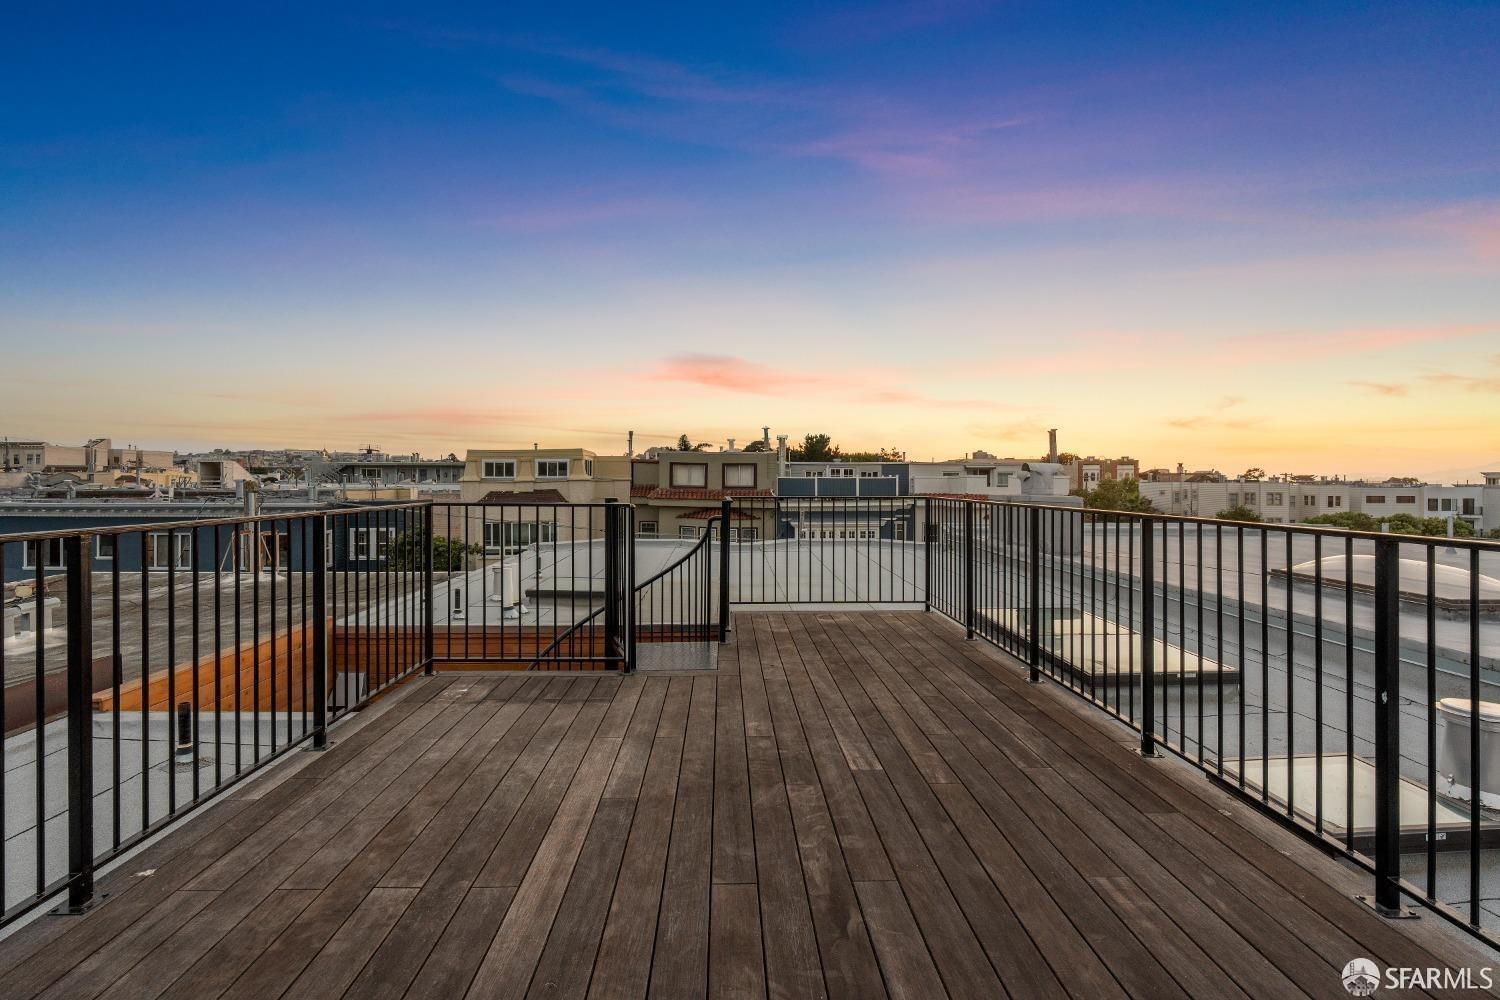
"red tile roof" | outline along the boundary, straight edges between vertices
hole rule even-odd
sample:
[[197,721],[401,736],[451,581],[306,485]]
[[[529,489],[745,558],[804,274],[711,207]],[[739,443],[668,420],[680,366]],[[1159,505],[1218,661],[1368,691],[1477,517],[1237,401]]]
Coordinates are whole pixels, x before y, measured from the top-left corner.
[[568,502],[559,491],[552,488],[526,491],[492,491],[484,495],[478,502],[482,504],[563,504]]
[[[679,519],[707,519],[721,516],[721,509],[717,507],[709,507],[678,514]],[[753,521],[757,519],[753,515],[741,510],[732,509],[730,519],[734,521]]]
[[770,489],[743,488],[713,489],[694,487],[662,487],[646,485],[633,485],[631,491],[632,497],[656,500],[718,500],[743,497],[769,498],[775,496]]

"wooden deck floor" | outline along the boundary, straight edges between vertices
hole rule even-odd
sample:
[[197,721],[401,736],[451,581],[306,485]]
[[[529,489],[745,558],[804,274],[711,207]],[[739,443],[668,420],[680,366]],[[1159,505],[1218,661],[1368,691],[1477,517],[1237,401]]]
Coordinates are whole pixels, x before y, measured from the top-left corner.
[[1127,733],[1052,685],[1028,685],[1018,665],[929,614],[740,614],[716,672],[691,675],[450,675],[416,680],[335,734],[335,746],[255,781],[102,881],[114,896],[86,917],[46,917],[0,943],[0,997],[699,997],[1342,997],[1341,966],[1361,954],[1386,965],[1449,966],[1485,959],[1438,919],[1386,922],[1350,898],[1368,882],[1237,803],[1176,761],[1135,758]]

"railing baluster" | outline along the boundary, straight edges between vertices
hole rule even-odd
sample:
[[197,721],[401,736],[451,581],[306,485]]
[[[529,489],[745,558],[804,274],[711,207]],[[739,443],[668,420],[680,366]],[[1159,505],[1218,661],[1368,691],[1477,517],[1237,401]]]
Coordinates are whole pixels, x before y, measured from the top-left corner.
[[[94,904],[94,822],[92,688],[93,674],[91,556],[92,534],[76,534],[63,539],[67,599],[66,629],[68,780],[68,864],[67,901],[62,911],[74,914],[85,912]],[[35,622],[39,636],[45,631],[41,614],[44,592],[38,591]],[[36,835],[42,843],[46,813],[39,810],[36,817]],[[36,765],[39,774],[45,767],[39,744]]]
[[1375,801],[1375,888],[1373,904],[1382,914],[1395,915],[1401,911],[1400,878],[1400,823],[1399,800],[1400,785],[1399,592],[1399,544],[1393,539],[1381,538],[1375,543],[1374,618],[1375,625],[1374,682]]
[[1143,519],[1141,542],[1142,591],[1141,654],[1141,736],[1139,752],[1142,757],[1158,756],[1155,744],[1155,689],[1154,556],[1154,522]]

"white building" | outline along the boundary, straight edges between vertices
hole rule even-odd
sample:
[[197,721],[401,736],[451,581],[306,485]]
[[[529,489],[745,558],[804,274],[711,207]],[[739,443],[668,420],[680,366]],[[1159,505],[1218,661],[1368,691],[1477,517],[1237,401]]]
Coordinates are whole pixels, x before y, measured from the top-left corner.
[[[1378,483],[1332,479],[1300,480],[1277,477],[1259,480],[1141,482],[1139,492],[1163,513],[1214,518],[1219,512],[1241,505],[1252,510],[1266,523],[1298,523],[1320,515],[1357,511],[1379,519],[1403,513],[1417,518],[1434,517],[1462,519],[1480,530],[1495,526],[1486,521],[1486,492],[1491,497],[1490,508],[1500,503],[1500,473],[1485,473],[1487,485],[1469,484],[1445,485],[1389,481]],[[1500,522],[1500,512],[1488,516]]]

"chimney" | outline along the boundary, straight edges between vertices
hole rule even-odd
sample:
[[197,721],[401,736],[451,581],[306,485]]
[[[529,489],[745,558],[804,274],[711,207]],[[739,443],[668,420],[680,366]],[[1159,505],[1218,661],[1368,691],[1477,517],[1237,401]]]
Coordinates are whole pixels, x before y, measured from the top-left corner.
[[788,435],[777,435],[777,457],[778,477],[784,477],[786,474],[787,456],[787,447]]
[[770,441],[769,426],[763,426],[762,444],[768,451],[770,446]]
[[1049,440],[1049,444],[1048,461],[1055,464],[1058,460],[1057,435],[1057,429],[1053,428],[1048,430]]
[[633,430],[627,432],[627,445],[626,458],[633,458],[633,444],[634,434]]
[[735,447],[735,439],[731,438],[727,440],[728,450],[732,452],[736,450]]

